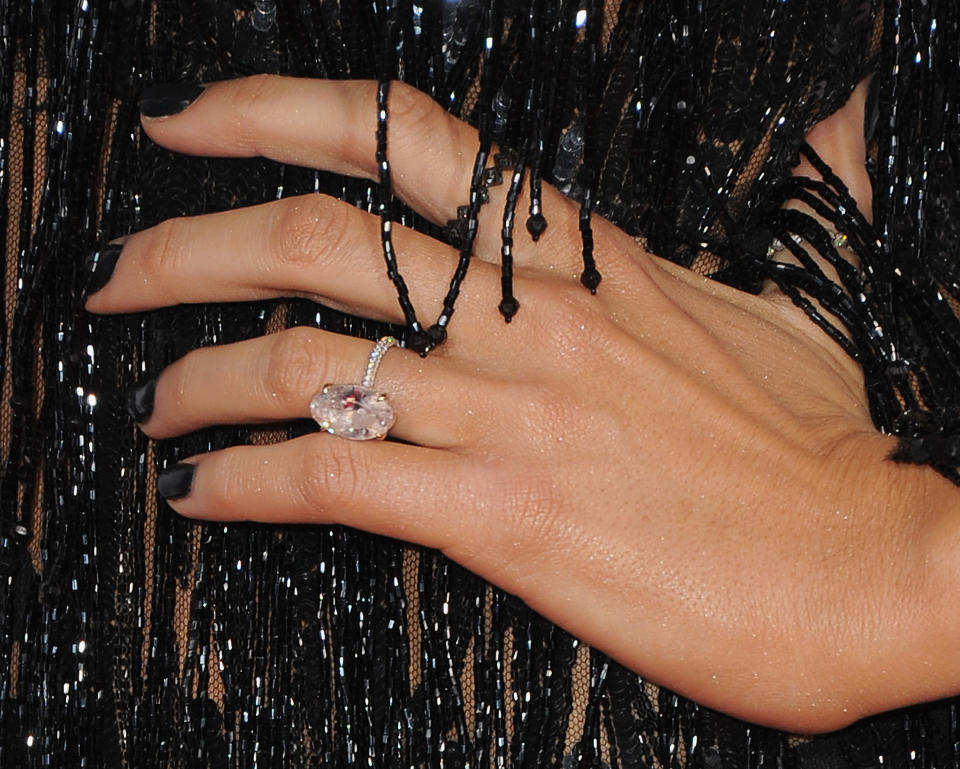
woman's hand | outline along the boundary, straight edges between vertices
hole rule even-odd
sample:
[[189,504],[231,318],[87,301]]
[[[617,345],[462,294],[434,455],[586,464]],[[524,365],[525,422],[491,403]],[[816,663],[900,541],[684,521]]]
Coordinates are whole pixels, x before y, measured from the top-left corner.
[[[515,251],[519,315],[507,326],[498,313],[501,189],[482,210],[476,253],[446,343],[424,360],[404,349],[386,353],[376,382],[396,409],[395,442],[351,442],[321,432],[275,445],[239,447],[193,458],[163,482],[173,508],[185,516],[213,519],[340,523],[434,547],[642,674],[705,704],[750,720],[798,731],[832,729],[871,712],[960,691],[956,620],[943,608],[960,581],[956,490],[930,470],[889,463],[892,442],[871,427],[860,371],[820,330],[784,301],[740,293],[654,258],[609,222],[595,219],[596,257],[605,279],[594,297],[579,284],[580,248],[576,206],[554,190],[545,189],[546,232],[537,244],[518,236]],[[362,316],[401,322],[396,296],[382,264],[378,218],[327,196],[308,195],[241,210],[170,221],[127,238],[110,282],[87,301],[92,313],[120,313],[186,303],[306,296]],[[210,85],[178,115],[143,120],[149,137],[170,149],[194,155],[256,156],[375,179],[375,83],[257,77]],[[195,351],[165,370],[156,383],[155,407],[141,427],[153,438],[166,438],[216,423],[246,423],[307,417],[310,398],[324,382],[358,382],[372,343],[300,327],[250,341]],[[389,145],[396,195],[438,224],[453,218],[467,195],[477,134],[418,92],[398,84],[392,89]],[[435,319],[455,263],[455,251],[427,236],[394,226],[398,260],[421,319]]]

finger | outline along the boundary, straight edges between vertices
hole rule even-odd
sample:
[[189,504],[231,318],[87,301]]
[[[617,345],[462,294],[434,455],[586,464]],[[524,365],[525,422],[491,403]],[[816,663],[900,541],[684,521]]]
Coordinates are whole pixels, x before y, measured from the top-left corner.
[[[381,250],[378,217],[327,196],[312,194],[238,210],[169,220],[127,238],[107,284],[88,299],[87,310],[100,313],[133,312],[186,303],[253,300],[294,295],[305,296],[361,316],[393,322],[403,322],[396,289],[387,275]],[[393,237],[406,284],[421,321],[428,325],[439,315],[455,263],[449,247],[421,233],[399,226],[393,228]],[[499,272],[491,265],[479,262],[468,275],[465,289],[456,308],[476,332],[500,321],[496,309],[499,298]]]
[[[359,383],[373,343],[302,326],[251,340],[193,351],[164,370],[157,380],[144,383],[131,391],[129,402],[132,413],[148,436],[164,439],[216,424],[253,423],[310,418],[310,400],[325,383]],[[444,448],[464,444],[478,428],[473,410],[465,407],[457,396],[464,392],[477,392],[477,383],[461,375],[450,361],[432,357],[425,360],[407,350],[392,350],[383,356],[373,389],[386,394],[397,420],[390,435],[421,445]]]
[[473,509],[467,499],[476,499],[470,461],[455,453],[388,442],[351,442],[320,433],[268,446],[236,447],[196,457],[163,472],[158,479],[158,490],[178,513],[192,518],[300,523],[336,523],[441,549],[460,541],[473,541],[483,533],[479,515],[461,515],[464,509]]
[[[263,156],[283,162],[376,180],[377,82],[368,81],[318,80],[261,75],[209,84],[200,93],[195,86],[178,86],[200,94],[189,107],[169,117],[144,117],[143,127],[153,140],[172,150],[197,155],[239,157]],[[388,126],[388,154],[395,193],[410,206],[439,225],[457,217],[457,207],[467,202],[478,144],[477,130],[449,114],[428,96],[401,82],[391,84]],[[575,205],[548,184],[543,187],[543,208],[550,225],[536,245],[524,232],[517,233],[514,251],[517,262],[559,266],[559,260],[576,257],[567,246],[580,242]],[[499,259],[500,225],[508,180],[491,190],[491,202],[483,208],[477,253],[483,258]],[[148,89],[140,104],[145,113],[156,114],[149,106],[157,101]],[[522,214],[528,205],[527,197],[521,197],[517,211]],[[158,90],[165,95],[172,86],[159,86]],[[520,229],[527,217],[517,216]]]

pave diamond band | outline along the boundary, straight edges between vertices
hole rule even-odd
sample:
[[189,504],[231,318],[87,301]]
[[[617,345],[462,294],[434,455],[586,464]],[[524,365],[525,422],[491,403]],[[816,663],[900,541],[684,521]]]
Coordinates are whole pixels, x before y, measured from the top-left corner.
[[397,344],[396,339],[392,336],[384,336],[377,341],[370,353],[364,374],[361,381],[362,386],[368,388],[372,388],[382,358],[389,349]]
[[[839,250],[847,247],[849,243],[848,236],[839,232],[828,230],[829,237],[834,248]],[[782,251],[788,247],[779,238],[774,238],[767,248],[767,257],[769,258],[778,252]],[[793,233],[790,237],[796,243],[801,246],[804,241],[803,237]]]
[[311,415],[321,429],[333,435],[350,440],[365,440],[384,439],[395,422],[395,414],[385,395],[373,389],[375,377],[384,353],[398,343],[393,336],[384,336],[376,343],[370,353],[362,379],[359,384],[325,384],[312,398],[310,404]]

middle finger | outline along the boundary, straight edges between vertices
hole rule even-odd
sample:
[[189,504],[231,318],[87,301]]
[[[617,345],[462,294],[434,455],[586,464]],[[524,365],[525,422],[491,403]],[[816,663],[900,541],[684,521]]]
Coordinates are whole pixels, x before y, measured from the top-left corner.
[[[381,250],[379,217],[325,195],[311,194],[232,211],[173,219],[126,238],[110,280],[87,300],[87,310],[99,313],[133,312],[180,304],[226,301],[247,301],[295,295],[304,296],[354,314],[395,323],[403,322],[395,287],[387,275]],[[456,260],[450,247],[423,234],[398,225],[392,228],[399,266],[420,321],[427,327],[439,315]],[[496,308],[499,301],[499,271],[491,264],[479,262],[468,273],[456,310],[472,335],[487,336],[504,324]]]

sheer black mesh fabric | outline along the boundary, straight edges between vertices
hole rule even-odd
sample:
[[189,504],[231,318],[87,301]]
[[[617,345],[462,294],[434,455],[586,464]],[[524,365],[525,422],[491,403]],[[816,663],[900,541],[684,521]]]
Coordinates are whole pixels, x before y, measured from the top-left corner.
[[[954,480],[960,448],[959,171],[960,165],[960,13],[954,1],[840,0],[516,0],[491,13],[486,0],[390,4],[344,0],[192,0],[0,0],[0,198],[5,202],[0,443],[0,765],[7,767],[313,767],[954,766],[960,764],[956,701],[945,701],[873,718],[834,735],[807,740],[732,720],[647,683],[437,553],[339,527],[193,523],[173,515],[155,500],[156,469],[199,451],[283,436],[241,428],[220,428],[151,445],[124,415],[125,390],[197,346],[226,343],[298,323],[374,338],[388,329],[305,302],[191,306],[115,318],[84,314],[85,258],[97,244],[174,216],[209,212],[317,190],[375,211],[376,185],[268,162],[187,158],[160,149],[140,134],[136,100],[144,85],[274,72],[327,78],[397,76],[419,87],[504,145],[524,152],[542,177],[612,219],[659,254],[748,290],[774,280],[863,363],[877,428],[902,434],[902,459],[927,462]],[[875,198],[872,228],[837,184],[805,189],[788,174],[809,128],[840,106],[857,83],[873,73],[878,118],[870,146]],[[772,238],[800,234],[827,257],[832,248],[814,219],[782,210],[786,199],[806,195],[850,240],[861,267],[842,271],[837,287],[815,267],[777,266],[766,254]],[[497,40],[496,72],[481,88],[481,63],[487,35]],[[402,221],[439,235],[408,211]]]

